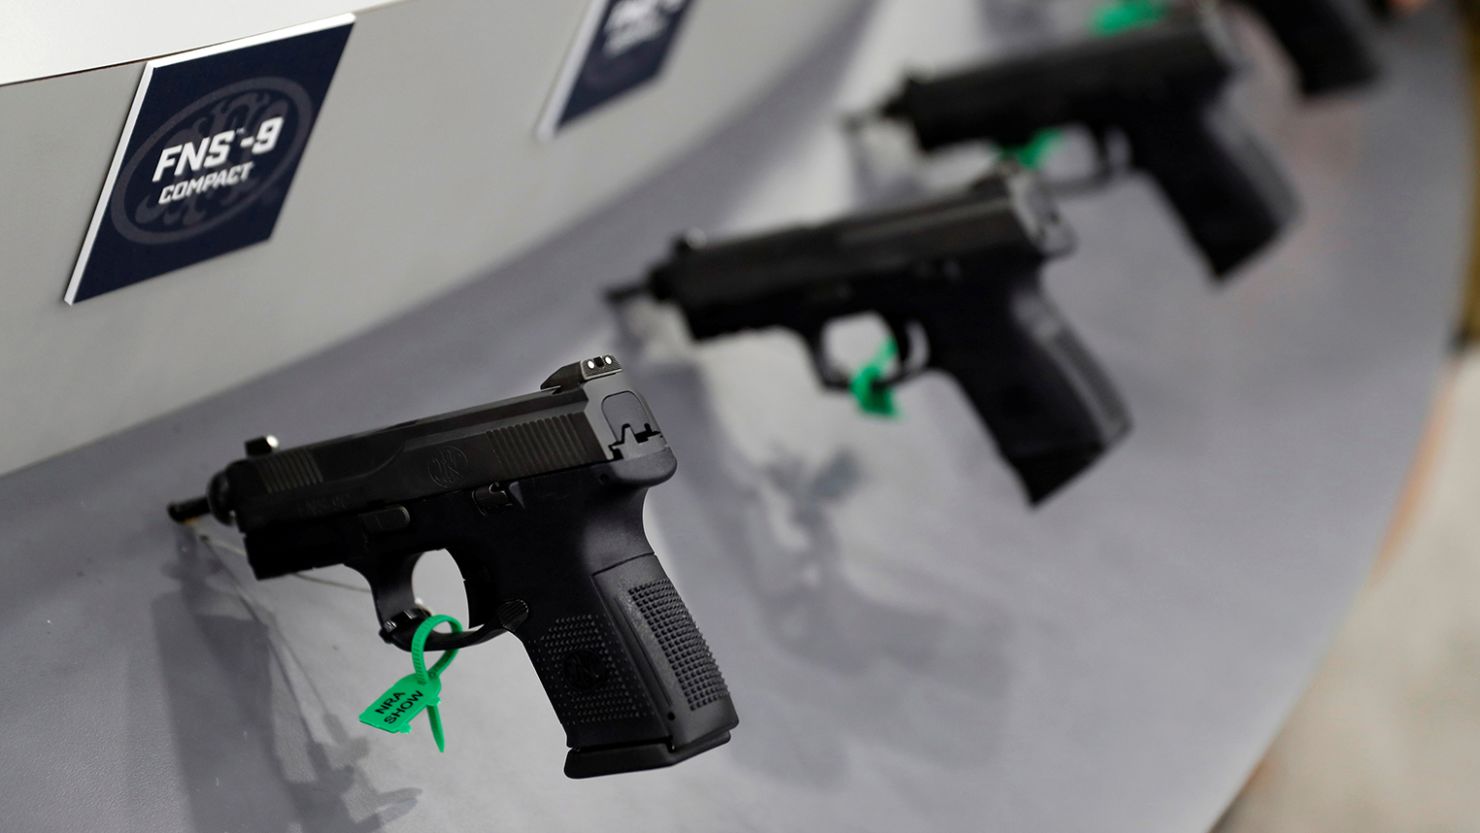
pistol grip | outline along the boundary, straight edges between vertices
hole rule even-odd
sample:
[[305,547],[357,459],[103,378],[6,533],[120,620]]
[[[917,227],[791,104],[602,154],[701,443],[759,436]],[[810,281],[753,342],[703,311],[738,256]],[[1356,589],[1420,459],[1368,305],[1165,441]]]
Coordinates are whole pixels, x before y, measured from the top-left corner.
[[726,742],[738,721],[723,678],[700,631],[655,556],[647,553],[592,575],[588,586],[570,594],[559,609],[546,608],[540,621],[533,617],[515,632],[522,641],[563,727],[570,747],[565,766],[566,776],[578,778],[669,766]]
[[[557,497],[584,494],[580,515],[561,514],[533,520],[547,549],[507,559],[494,578],[503,599],[518,598],[526,613],[508,627],[524,646],[567,736],[566,776],[580,778],[668,766],[725,743],[738,720],[727,686],[704,638],[646,540],[642,527],[643,491],[618,483],[617,464],[538,477],[522,484],[523,513],[540,513],[540,506],[560,507]],[[661,464],[653,455],[629,463]],[[663,452],[671,471],[671,452]]]
[[1302,92],[1309,98],[1372,84],[1381,76],[1380,64],[1371,38],[1355,9],[1343,0],[1241,0],[1263,19],[1289,57],[1298,75]]
[[1283,171],[1232,111],[1220,104],[1176,110],[1150,108],[1123,124],[1136,164],[1154,178],[1218,278],[1222,279],[1275,240],[1299,213],[1298,199]]
[[968,297],[958,294],[953,303],[940,305],[936,313],[924,323],[929,341],[931,365],[953,376],[979,413],[1004,459],[1015,472],[1033,504],[1041,503],[1089,467],[1129,432],[1131,418],[1111,382],[1040,288],[1036,275],[1014,279],[1003,292],[994,291]]

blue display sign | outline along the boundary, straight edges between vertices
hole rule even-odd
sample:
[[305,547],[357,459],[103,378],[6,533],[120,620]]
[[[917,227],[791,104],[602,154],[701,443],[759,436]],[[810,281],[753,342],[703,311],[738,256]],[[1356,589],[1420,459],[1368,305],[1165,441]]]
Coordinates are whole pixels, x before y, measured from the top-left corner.
[[537,132],[543,138],[552,138],[559,129],[659,75],[672,49],[685,15],[696,0],[593,0]]
[[347,40],[354,17],[343,16],[147,62],[64,300],[70,305],[270,238]]

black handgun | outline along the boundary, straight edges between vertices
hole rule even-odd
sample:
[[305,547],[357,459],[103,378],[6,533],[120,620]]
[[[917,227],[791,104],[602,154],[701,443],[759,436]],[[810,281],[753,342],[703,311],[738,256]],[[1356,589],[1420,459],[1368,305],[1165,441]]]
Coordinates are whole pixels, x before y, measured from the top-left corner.
[[1297,72],[1302,91],[1308,98],[1342,92],[1371,84],[1379,78],[1381,69],[1373,42],[1356,9],[1342,0],[1237,0],[1263,19],[1289,57]]
[[[899,347],[899,367],[874,383],[884,389],[932,366],[952,376],[975,406],[1033,503],[1044,499],[1089,466],[1127,432],[1130,420],[1114,388],[1043,292],[1038,275],[1046,262],[1071,250],[1073,237],[1033,175],[1006,168],[961,193],[887,211],[709,245],[682,238],[669,260],[653,268],[645,284],[613,293],[614,299],[642,293],[677,305],[695,338],[701,340],[749,329],[783,327],[800,334],[810,349],[817,375],[826,389],[850,390],[850,377],[827,357],[822,335],[830,320],[873,311],[888,325]],[[928,355],[913,343],[916,328],[924,333]]]
[[548,378],[537,393],[338,439],[280,451],[269,437],[248,442],[247,455],[211,479],[207,496],[169,506],[170,517],[182,522],[209,513],[242,529],[251,567],[259,580],[342,563],[369,581],[383,639],[407,650],[419,623],[430,615],[413,593],[412,572],[424,551],[448,550],[464,578],[471,629],[458,634],[432,634],[429,651],[467,647],[507,630],[521,640],[567,735],[566,775],[576,778],[668,766],[725,743],[738,720],[728,690],[706,642],[646,540],[641,516],[646,490],[672,477],[676,460],[642,397],[624,383],[617,360],[605,355],[563,367]]
[[1178,9],[1158,23],[1017,58],[939,76],[913,78],[880,110],[880,116],[908,123],[922,151],[965,142],[987,140],[1004,147],[1024,145],[1045,129],[1083,124],[1104,146],[1110,134],[1125,137],[1133,163],[1154,177],[1217,276],[1224,276],[1270,243],[1297,214],[1297,199],[1279,168],[1223,101],[1223,93],[1239,68],[1235,47],[1227,32],[1211,14],[1198,9]]

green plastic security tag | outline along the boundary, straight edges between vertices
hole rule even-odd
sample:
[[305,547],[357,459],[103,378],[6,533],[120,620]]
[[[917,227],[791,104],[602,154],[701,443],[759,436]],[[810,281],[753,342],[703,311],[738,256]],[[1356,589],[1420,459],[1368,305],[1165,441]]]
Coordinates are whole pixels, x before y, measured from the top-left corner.
[[418,674],[412,673],[400,679],[388,689],[360,714],[360,722],[391,733],[410,733],[412,720],[424,710],[439,703],[441,686],[437,678],[418,679]]
[[1036,171],[1041,165],[1043,161],[1058,144],[1061,138],[1061,133],[1057,130],[1044,130],[1038,132],[1026,144],[1003,149],[1004,154],[1023,167]]
[[448,623],[454,634],[464,629],[455,618],[445,615],[431,616],[420,623],[413,637],[411,650],[414,672],[401,678],[360,713],[360,723],[391,733],[410,733],[413,719],[423,712],[427,713],[433,737],[440,751],[445,751],[445,740],[439,709],[441,686],[440,675],[447,668],[458,653],[457,649],[446,651],[429,670],[425,664],[424,654],[426,641],[438,624]]
[[1167,10],[1165,0],[1122,0],[1097,9],[1094,15],[1092,27],[1095,33],[1103,35],[1113,34],[1157,22],[1166,16]]
[[895,418],[900,415],[891,389],[879,386],[877,382],[883,378],[889,363],[897,357],[898,349],[895,340],[891,338],[886,340],[874,358],[854,375],[850,382],[850,388],[860,409],[866,414],[887,418]]

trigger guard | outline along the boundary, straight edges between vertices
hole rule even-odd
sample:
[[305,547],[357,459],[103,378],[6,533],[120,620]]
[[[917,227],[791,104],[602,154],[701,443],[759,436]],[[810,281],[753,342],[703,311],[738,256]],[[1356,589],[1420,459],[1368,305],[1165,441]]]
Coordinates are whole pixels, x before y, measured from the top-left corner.
[[896,367],[887,374],[875,380],[872,386],[877,392],[895,387],[920,375],[928,363],[928,336],[925,340],[927,358],[916,360],[917,352],[915,348],[918,340],[915,336],[916,329],[924,330],[912,321],[885,317],[885,322],[895,343],[897,351]]
[[1091,130],[1090,136],[1094,149],[1095,169],[1085,180],[1090,183],[1109,184],[1124,172],[1124,166],[1117,163],[1115,136],[1110,130],[1103,128]]
[[[455,633],[440,633],[434,632],[426,639],[424,649],[428,651],[443,651],[461,649],[482,643],[504,632],[503,628],[495,625],[485,624],[476,628]],[[421,622],[430,617],[429,613],[422,609],[421,615],[411,615],[407,617],[407,624],[389,633],[382,629],[381,633],[382,639],[410,653],[412,640]]]
[[[416,598],[412,578],[416,565],[424,554],[419,552],[396,558],[370,558],[346,564],[364,577],[369,585],[380,626],[378,633],[383,641],[409,652],[415,632],[420,623],[432,615]],[[463,648],[481,643],[505,631],[503,627],[485,621],[477,627],[451,634],[431,633],[426,642],[426,650],[441,651]],[[476,609],[470,597],[470,612]],[[459,562],[460,572],[464,565]]]
[[[883,390],[893,387],[917,376],[924,370],[925,361],[911,362],[917,352],[913,349],[916,343],[910,321],[885,316],[885,323],[896,345],[898,352],[897,366],[888,374],[873,381],[874,390]],[[827,355],[820,329],[811,329],[803,333],[816,375],[825,389],[851,392],[855,373],[846,371],[841,364],[830,359]]]
[[851,385],[851,376],[837,363],[830,360],[826,353],[821,328],[805,330],[802,334],[812,361],[813,369],[824,389],[848,391]]

